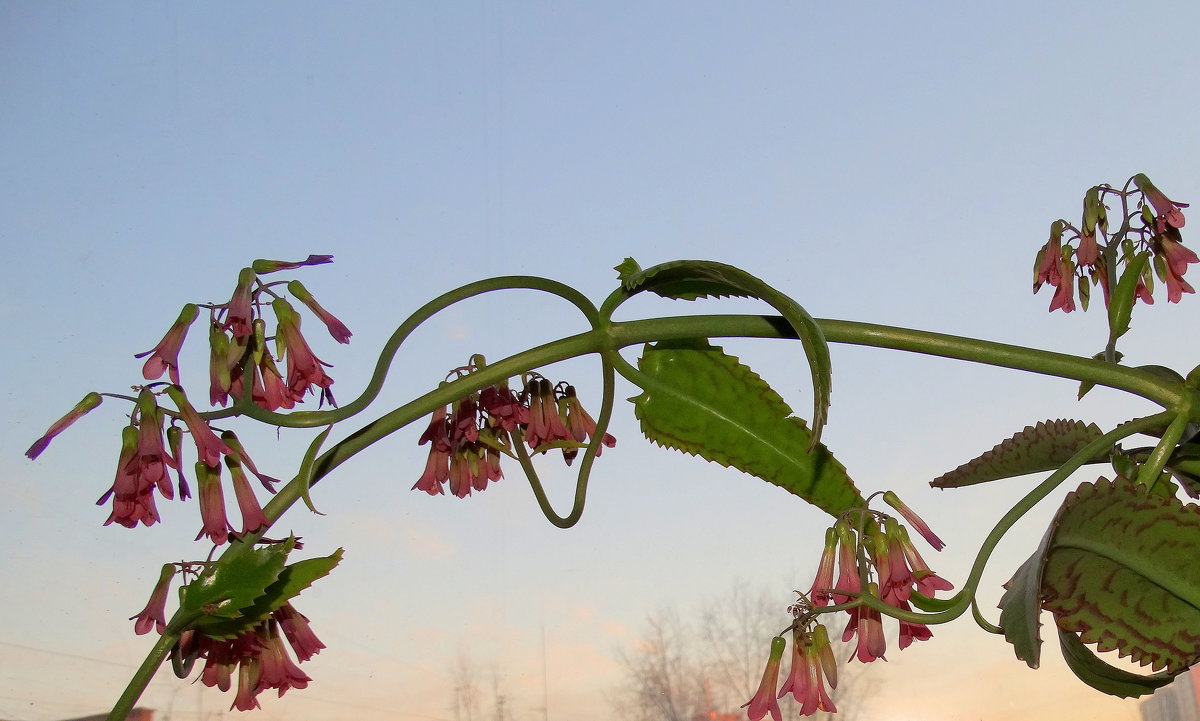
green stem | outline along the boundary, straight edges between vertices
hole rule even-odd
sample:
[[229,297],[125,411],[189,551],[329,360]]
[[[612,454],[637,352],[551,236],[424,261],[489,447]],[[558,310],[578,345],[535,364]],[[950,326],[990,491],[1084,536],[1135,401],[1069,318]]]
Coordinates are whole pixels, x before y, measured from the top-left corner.
[[107,721],[126,721],[128,715],[161,665],[165,661],[179,637],[178,632],[173,632],[169,629],[161,635],[136,672],[108,715]]
[[[541,278],[507,277],[466,285],[429,302],[405,321],[386,343],[369,384],[359,398],[336,411],[305,411],[278,415],[250,405],[204,415],[211,420],[241,413],[271,424],[312,428],[361,411],[376,397],[401,342],[432,314],[452,303],[492,290],[526,288],[553,293],[569,300],[583,311],[593,328],[514,355],[424,394],[358,429],[317,458],[310,474],[298,474],[263,508],[270,525],[229,545],[215,564],[224,563],[249,551],[285,511],[302,498],[309,488],[360,451],[438,408],[477,390],[535,368],[588,353],[603,353],[607,367],[632,368],[616,354],[619,348],[662,340],[720,337],[797,338],[794,330],[781,317],[747,315],[681,316],[609,324],[601,321],[589,300],[568,286]],[[1074,356],[968,338],[872,324],[833,320],[816,320],[827,341],[909,351],[1085,381],[1120,389],[1149,399],[1165,407],[1177,407],[1186,391],[1180,385],[1166,383],[1150,373]],[[1161,428],[1168,413],[1122,426],[1077,454],[1078,463],[1065,465],[1009,512],[989,536],[972,571],[971,590],[978,582],[981,566],[998,539],[1022,513],[1088,458],[1117,440],[1155,425]],[[109,719],[123,719],[120,708],[130,709],[170,650],[173,641],[165,634],[156,644],[121,697]],[[880,600],[863,597],[846,606],[864,604],[887,611]],[[929,617],[890,610],[890,614],[903,620],[926,621]],[[577,493],[575,506],[569,519],[583,508]],[[967,605],[940,613],[960,615]],[[610,408],[606,408],[601,418],[606,425]],[[600,442],[594,438],[588,453]]]

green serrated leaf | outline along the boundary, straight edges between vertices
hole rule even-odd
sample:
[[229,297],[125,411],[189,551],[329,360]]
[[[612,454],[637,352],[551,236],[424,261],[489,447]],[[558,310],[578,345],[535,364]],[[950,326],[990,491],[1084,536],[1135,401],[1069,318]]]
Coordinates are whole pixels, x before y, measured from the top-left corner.
[[1017,658],[1026,662],[1031,669],[1039,668],[1041,643],[1040,632],[1040,589],[1044,555],[1052,532],[1048,530],[1035,553],[1021,565],[1013,576],[1004,586],[1005,591],[998,606],[1001,610],[1000,624],[1007,641],[1012,644]]
[[638,364],[647,381],[641,394],[631,399],[643,433],[652,442],[747,472],[779,486],[834,515],[864,503],[861,496],[843,467],[821,443],[810,450],[812,435],[803,421],[791,415],[791,409],[773,389],[749,368],[718,348],[700,340],[647,346]]
[[1072,633],[1058,629],[1058,634],[1064,659],[1069,667],[1080,680],[1092,687],[1107,694],[1123,698],[1136,697],[1151,693],[1155,690],[1169,683],[1175,678],[1174,674],[1164,673],[1144,676],[1114,667],[1099,658]]
[[691,300],[701,297],[737,296],[758,298],[768,303],[780,313],[796,333],[803,346],[809,363],[813,386],[814,404],[812,423],[812,448],[819,442],[828,412],[832,382],[829,350],[823,332],[809,313],[791,298],[740,268],[717,262],[692,260],[675,261],[654,266],[626,277],[625,272],[636,266],[631,258],[620,266],[624,286],[629,293],[646,290],[668,298]]
[[[955,488],[1055,469],[1059,467],[1086,445],[1100,437],[1102,433],[1096,425],[1074,420],[1059,419],[1054,421],[1046,421],[1030,426],[981,455],[932,481],[929,485],[939,488]],[[1099,455],[1088,462],[1097,463],[1107,461],[1107,455]]]
[[1042,576],[1043,607],[1054,613],[1059,628],[1079,634],[1082,644],[1096,644],[1099,651],[1114,651],[1156,671],[1163,668],[1174,676],[1200,661],[1200,567],[1193,562],[1200,549],[1200,508],[1154,493],[1123,478],[1084,484],[1066,498],[1056,520]]
[[220,619],[237,618],[259,598],[264,594],[269,586],[277,581],[294,542],[283,543],[254,549],[225,561],[216,562],[211,570],[180,589],[180,609],[187,615],[196,617],[198,626]]
[[278,577],[251,606],[244,609],[237,619],[218,620],[199,626],[207,636],[220,639],[234,637],[264,620],[274,611],[298,595],[315,581],[329,574],[338,564],[343,556],[344,550],[340,548],[329,556],[303,560],[287,566],[280,573]]

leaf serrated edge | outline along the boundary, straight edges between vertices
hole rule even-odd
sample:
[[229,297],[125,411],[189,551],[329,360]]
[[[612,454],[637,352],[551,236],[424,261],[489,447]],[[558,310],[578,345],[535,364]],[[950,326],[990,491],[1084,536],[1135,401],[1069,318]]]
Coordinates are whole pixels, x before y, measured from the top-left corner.
[[[1070,419],[1045,420],[1028,426],[984,453],[931,481],[930,486],[937,488],[957,488],[1055,469],[1074,452],[1101,436],[1102,432],[1096,424]],[[1012,454],[1025,452],[1029,445],[1040,442],[1060,443],[1071,432],[1087,433],[1086,438],[1082,434],[1069,453],[1064,450],[1064,458],[1041,464],[1032,465],[1026,470],[1019,472],[1004,472],[999,475],[987,473],[986,465],[994,463],[1002,464],[1008,461]],[[1107,454],[1101,454],[1087,462],[1094,463],[1105,462]]]

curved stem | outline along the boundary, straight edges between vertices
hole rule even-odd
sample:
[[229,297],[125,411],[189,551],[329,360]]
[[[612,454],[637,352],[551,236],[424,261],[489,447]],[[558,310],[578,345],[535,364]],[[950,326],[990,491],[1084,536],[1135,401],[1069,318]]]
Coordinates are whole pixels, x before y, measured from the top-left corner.
[[1139,470],[1137,481],[1140,484],[1152,487],[1158,480],[1169,457],[1173,453],[1183,434],[1190,419],[1190,413],[1185,411],[1178,414],[1171,422],[1162,436],[1159,442]]
[[[279,413],[268,411],[254,404],[246,393],[228,409],[201,414],[205,419],[210,420],[242,415],[268,424],[285,427],[315,427],[338,422],[363,411],[377,396],[383,385],[399,347],[416,328],[438,312],[456,303],[482,294],[503,290],[538,290],[562,297],[576,306],[585,316],[592,327],[597,325],[599,316],[595,307],[587,297],[573,288],[557,281],[534,276],[503,276],[467,284],[445,293],[430,301],[409,316],[386,341],[382,349],[373,374],[360,396],[341,407],[324,411],[296,411],[289,413]],[[243,383],[243,387],[250,388],[252,384]],[[252,373],[252,369],[247,364],[247,371]]]

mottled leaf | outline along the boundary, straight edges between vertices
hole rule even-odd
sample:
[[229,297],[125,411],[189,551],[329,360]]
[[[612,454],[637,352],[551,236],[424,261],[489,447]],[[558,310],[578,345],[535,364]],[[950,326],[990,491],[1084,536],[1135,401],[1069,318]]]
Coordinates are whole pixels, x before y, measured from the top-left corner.
[[632,399],[643,432],[652,442],[742,470],[788,490],[833,515],[862,504],[863,500],[844,468],[821,443],[810,450],[812,435],[803,421],[791,415],[791,409],[769,385],[736,358],[703,341],[648,345],[638,363],[646,381],[641,394]]
[[1200,550],[1200,510],[1194,505],[1185,505],[1121,478],[1112,483],[1103,479],[1094,484],[1084,484],[1067,497],[1057,517],[1042,576],[1043,607],[1054,613],[1059,628],[1079,634],[1082,643],[1096,645],[1099,651],[1113,651],[1140,664],[1175,675],[1200,661],[1200,566],[1194,562]]
[[684,260],[660,264],[644,270],[631,258],[616,267],[624,288],[631,294],[645,290],[670,298],[690,300],[708,296],[740,296],[761,299],[777,310],[795,331],[806,353],[813,383],[814,405],[810,449],[818,443],[827,418],[832,382],[829,350],[823,332],[810,314],[793,299],[740,268],[712,261]]
[[[954,488],[1055,469],[1067,462],[1075,453],[1103,434],[1097,426],[1079,421],[1059,419],[1061,420],[1040,422],[1023,430],[974,459],[932,481],[929,485],[940,488]],[[1107,461],[1107,455],[1102,453],[1088,462],[1097,463]]]
[[1081,642],[1076,634],[1058,629],[1061,650],[1068,666],[1079,678],[1090,686],[1107,694],[1125,698],[1145,695],[1169,683],[1175,678],[1174,674],[1162,673],[1145,676],[1114,667],[1099,658],[1086,646]]

